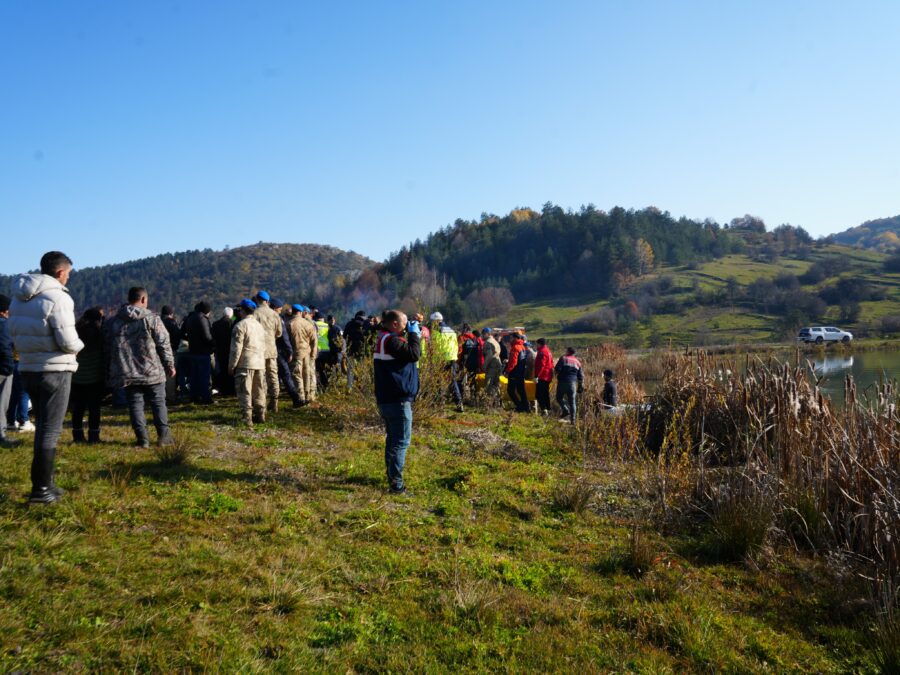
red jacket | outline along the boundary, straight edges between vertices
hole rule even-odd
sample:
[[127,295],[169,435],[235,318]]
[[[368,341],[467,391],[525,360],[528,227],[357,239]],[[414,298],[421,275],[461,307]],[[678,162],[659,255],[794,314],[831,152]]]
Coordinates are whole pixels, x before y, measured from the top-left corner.
[[519,339],[513,339],[511,343],[507,363],[504,372],[507,374],[511,373],[515,368],[518,362],[519,357],[525,349],[523,340]]
[[538,349],[535,360],[534,371],[535,378],[541,381],[548,382],[552,380],[554,371],[552,354],[548,346],[544,345]]

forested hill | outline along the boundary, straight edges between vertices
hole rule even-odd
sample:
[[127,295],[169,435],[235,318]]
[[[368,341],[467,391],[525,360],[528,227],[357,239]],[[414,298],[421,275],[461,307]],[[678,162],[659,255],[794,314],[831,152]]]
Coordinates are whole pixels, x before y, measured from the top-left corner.
[[[165,254],[118,264],[78,269],[72,274],[69,284],[78,311],[94,305],[112,308],[124,303],[129,286],[142,285],[149,289],[151,306],[156,310],[165,304],[173,305],[180,317],[184,315],[200,300],[207,300],[216,308],[236,302],[262,288],[291,302],[321,303],[325,306],[345,286],[351,284],[361,271],[374,265],[374,261],[356,253],[322,245],[260,243],[216,252],[208,249]],[[0,289],[8,294],[13,276],[1,276]]]
[[875,250],[886,253],[890,253],[900,250],[900,214],[895,217],[872,220],[834,235],[830,238],[836,243]]
[[[775,233],[756,232],[761,222],[749,215],[724,226],[711,221],[701,222],[684,218],[677,219],[659,209],[627,210],[618,206],[607,212],[588,206],[575,213],[547,203],[540,212],[526,208],[516,209],[505,216],[483,215],[479,221],[460,220],[391,256],[384,264],[360,276],[353,288],[347,304],[369,308],[397,303],[408,311],[414,308],[438,308],[457,321],[464,317],[497,316],[513,303],[539,298],[591,294],[608,299],[659,265],[696,264],[747,248],[748,237],[776,237]],[[806,242],[810,238],[799,228],[781,227],[797,233]]]

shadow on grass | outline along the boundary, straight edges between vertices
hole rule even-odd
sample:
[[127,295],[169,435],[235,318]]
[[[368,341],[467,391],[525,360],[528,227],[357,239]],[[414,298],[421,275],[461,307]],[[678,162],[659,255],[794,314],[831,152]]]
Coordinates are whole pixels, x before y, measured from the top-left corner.
[[194,466],[189,463],[176,465],[165,465],[155,461],[144,461],[135,463],[118,462],[94,474],[97,479],[107,479],[113,474],[128,474],[132,479],[143,477],[159,483],[171,484],[186,480],[197,480],[209,483],[218,483],[228,481],[237,481],[255,484],[266,482],[270,478],[251,472],[238,472],[221,469],[213,469]]

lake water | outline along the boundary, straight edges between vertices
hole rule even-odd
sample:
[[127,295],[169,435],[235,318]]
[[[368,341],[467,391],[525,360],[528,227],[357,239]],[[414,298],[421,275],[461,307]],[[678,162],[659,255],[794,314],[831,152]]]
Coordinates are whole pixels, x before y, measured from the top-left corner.
[[844,378],[849,372],[855,380],[860,397],[871,387],[879,383],[883,379],[900,378],[900,350],[882,350],[880,351],[867,351],[851,354],[839,353],[816,356],[809,358],[817,375],[825,378],[819,385],[839,406],[844,404]]

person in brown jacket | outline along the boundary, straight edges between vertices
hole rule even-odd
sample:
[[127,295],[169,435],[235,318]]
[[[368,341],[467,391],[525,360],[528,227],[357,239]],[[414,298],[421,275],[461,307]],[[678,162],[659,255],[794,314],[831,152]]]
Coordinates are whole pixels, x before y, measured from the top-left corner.
[[243,421],[247,426],[252,427],[254,422],[264,423],[266,414],[265,357],[265,342],[267,337],[263,328],[253,317],[258,308],[251,299],[243,299],[239,306],[239,318],[232,331],[232,340],[227,373],[235,378],[235,387]]
[[302,305],[296,304],[292,306],[293,314],[289,324],[291,340],[294,351],[293,358],[293,375],[301,405],[305,405],[317,399],[317,389],[315,371],[315,363],[318,352],[318,334],[314,324],[304,317],[304,309]]
[[491,329],[486,327],[482,330],[485,382],[485,391],[488,402],[492,405],[499,405],[500,401],[500,378],[503,368],[500,356],[500,346],[496,339],[493,337]]
[[253,316],[264,327],[265,335],[265,349],[264,353],[265,363],[264,369],[267,391],[268,409],[274,412],[278,410],[278,397],[280,393],[280,388],[278,376],[277,353],[276,340],[282,336],[283,330],[283,324],[278,314],[269,306],[270,298],[269,293],[261,289],[254,298],[257,308]]

